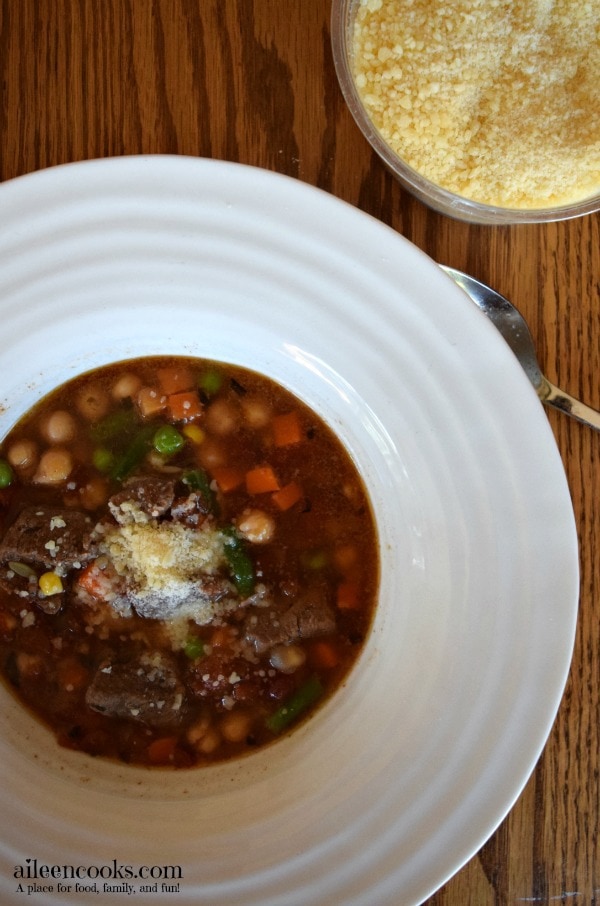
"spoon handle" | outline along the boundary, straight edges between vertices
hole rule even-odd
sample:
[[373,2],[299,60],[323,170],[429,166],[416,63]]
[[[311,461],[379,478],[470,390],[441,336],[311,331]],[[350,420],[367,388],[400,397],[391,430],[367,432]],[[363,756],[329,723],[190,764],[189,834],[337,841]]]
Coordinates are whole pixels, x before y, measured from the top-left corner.
[[544,378],[542,384],[538,389],[538,394],[542,402],[570,415],[580,422],[600,432],[600,413],[561,390]]

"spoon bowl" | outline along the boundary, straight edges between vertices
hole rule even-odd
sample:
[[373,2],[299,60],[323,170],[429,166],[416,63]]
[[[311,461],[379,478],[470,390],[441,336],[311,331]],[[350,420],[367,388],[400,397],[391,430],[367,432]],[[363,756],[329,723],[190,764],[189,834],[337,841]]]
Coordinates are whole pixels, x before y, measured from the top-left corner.
[[477,279],[449,266],[439,265],[486,315],[499,331],[519,361],[542,402],[568,414],[580,422],[600,432],[600,413],[556,387],[542,373],[537,358],[533,339],[526,322],[518,310],[505,297]]

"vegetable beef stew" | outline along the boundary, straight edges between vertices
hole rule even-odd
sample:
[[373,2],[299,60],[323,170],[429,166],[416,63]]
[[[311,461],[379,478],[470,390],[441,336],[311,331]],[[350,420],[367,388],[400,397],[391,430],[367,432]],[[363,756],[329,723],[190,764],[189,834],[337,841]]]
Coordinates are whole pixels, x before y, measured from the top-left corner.
[[350,456],[328,426],[295,396],[266,377],[239,367],[184,357],[146,357],[103,367],[63,384],[28,412],[5,437],[0,454],[0,664],[5,683],[55,734],[61,746],[128,763],[186,768],[232,758],[269,743],[306,718],[341,685],[362,649],[373,618],[379,575],[376,529],[365,489]]

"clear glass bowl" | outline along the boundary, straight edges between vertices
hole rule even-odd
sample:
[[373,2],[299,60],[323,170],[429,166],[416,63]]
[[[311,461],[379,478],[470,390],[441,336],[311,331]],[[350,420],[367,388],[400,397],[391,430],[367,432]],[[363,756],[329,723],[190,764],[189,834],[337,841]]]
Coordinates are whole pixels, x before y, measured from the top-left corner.
[[333,57],[338,79],[346,102],[357,124],[365,137],[388,168],[405,188],[420,200],[434,210],[463,221],[484,224],[506,224],[547,222],[570,219],[600,210],[600,190],[592,196],[580,201],[560,206],[534,209],[519,209],[499,207],[474,201],[447,190],[427,179],[396,154],[382,137],[372,121],[362,102],[354,81],[351,64],[352,31],[358,0],[332,0],[331,25],[331,34]]

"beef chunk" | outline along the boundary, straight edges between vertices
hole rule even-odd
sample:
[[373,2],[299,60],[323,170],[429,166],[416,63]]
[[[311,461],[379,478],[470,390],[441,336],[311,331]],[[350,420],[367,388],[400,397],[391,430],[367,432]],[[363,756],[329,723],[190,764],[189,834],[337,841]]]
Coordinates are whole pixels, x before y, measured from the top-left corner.
[[123,664],[106,662],[99,667],[86,693],[86,703],[93,710],[111,717],[126,718],[155,727],[160,727],[177,723],[183,713],[184,697],[184,687],[180,681],[174,664],[160,656],[142,656],[138,660]]
[[108,506],[115,519],[121,524],[126,524],[134,522],[147,522],[165,515],[171,506],[175,496],[175,480],[171,478],[158,476],[141,476],[129,480],[122,490],[111,497],[108,502]]
[[91,560],[94,554],[90,548],[89,541],[92,525],[88,516],[83,512],[72,509],[59,509],[47,506],[30,506],[23,509],[5,534],[0,545],[0,562],[5,563],[12,561],[25,563],[39,568],[67,570]]
[[260,700],[274,700],[279,701],[289,697],[295,687],[293,677],[265,670],[241,656],[216,648],[212,653],[200,659],[190,666],[187,679],[187,685],[192,695],[200,699],[211,701],[215,706],[227,708],[226,700],[231,698],[234,702],[254,705]]
[[[247,684],[251,679],[252,665],[242,657],[233,655],[230,651],[223,651],[218,648],[189,667],[188,686],[196,697],[218,701],[225,696],[235,697],[235,691],[240,683]],[[258,697],[260,689],[260,679],[255,679],[253,683],[254,696]]]
[[245,620],[245,637],[254,647],[257,653],[261,654],[278,644],[284,644],[332,633],[336,627],[335,614],[327,602],[324,592],[320,588],[301,595],[287,610],[276,606],[269,606],[255,610]]
[[176,498],[171,507],[171,518],[175,521],[192,527],[196,527],[202,524],[211,510],[210,503],[206,500],[204,496],[196,491],[192,491],[188,496]]
[[139,616],[149,619],[170,620],[184,614],[200,624],[210,622],[215,615],[228,613],[239,605],[236,589],[228,580],[217,576],[205,576],[174,584],[164,590],[137,591],[133,588],[127,590],[119,597],[119,601],[133,607]]

